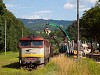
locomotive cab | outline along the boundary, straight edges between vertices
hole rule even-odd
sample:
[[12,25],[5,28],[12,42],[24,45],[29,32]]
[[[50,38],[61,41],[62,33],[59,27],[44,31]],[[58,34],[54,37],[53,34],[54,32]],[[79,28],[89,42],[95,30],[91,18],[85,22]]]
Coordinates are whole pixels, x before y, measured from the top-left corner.
[[30,37],[32,38],[22,37],[24,38],[20,38],[19,43],[19,49],[20,47],[19,54],[19,62],[21,66],[21,67],[25,67],[32,68],[35,66],[47,63],[46,61],[49,59],[50,55],[50,45],[48,41],[48,40],[45,39],[41,37]]

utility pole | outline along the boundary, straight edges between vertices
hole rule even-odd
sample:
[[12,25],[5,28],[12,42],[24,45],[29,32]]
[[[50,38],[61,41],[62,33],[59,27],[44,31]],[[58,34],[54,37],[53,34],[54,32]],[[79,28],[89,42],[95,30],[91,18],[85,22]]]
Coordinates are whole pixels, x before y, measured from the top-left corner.
[[7,25],[6,22],[6,18],[5,21],[5,56],[6,54],[6,29]]
[[78,45],[77,54],[78,59],[79,57],[79,47],[80,49],[79,45],[80,41],[79,43],[79,33],[80,35],[79,30],[79,0],[77,0],[77,24],[78,30],[77,41],[77,45],[78,43],[77,47]]

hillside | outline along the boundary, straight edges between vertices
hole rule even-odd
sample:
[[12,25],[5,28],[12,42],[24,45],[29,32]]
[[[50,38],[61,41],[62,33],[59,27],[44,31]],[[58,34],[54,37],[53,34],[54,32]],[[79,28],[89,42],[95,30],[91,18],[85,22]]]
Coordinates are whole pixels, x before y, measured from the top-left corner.
[[16,19],[16,17],[9,11],[7,9],[5,5],[2,0],[0,0],[0,52],[3,51],[4,51],[5,39],[5,21],[6,19],[7,30],[6,28],[7,32],[7,37],[6,35],[7,39],[6,42],[7,40],[7,51],[11,51],[9,50],[14,51],[16,51],[18,48],[17,49],[18,45],[18,41],[21,36],[22,32],[21,34],[22,30],[23,27],[24,31],[24,35],[25,35],[29,32],[28,31],[25,27],[24,25],[20,20]]
[[[25,25],[28,29],[33,30],[40,31],[44,29],[47,22],[48,23],[52,23],[58,25],[62,25],[66,28],[73,23],[73,21],[59,20],[53,20],[49,19],[51,20],[38,19],[20,19]],[[51,28],[53,30],[54,30],[52,26]]]

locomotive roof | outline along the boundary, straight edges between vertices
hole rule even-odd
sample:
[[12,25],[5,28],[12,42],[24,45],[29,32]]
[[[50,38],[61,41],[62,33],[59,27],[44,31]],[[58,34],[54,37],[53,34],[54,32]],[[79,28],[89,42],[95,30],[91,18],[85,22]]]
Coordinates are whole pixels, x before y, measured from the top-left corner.
[[20,40],[44,40],[44,38],[40,37],[24,37],[20,38]]

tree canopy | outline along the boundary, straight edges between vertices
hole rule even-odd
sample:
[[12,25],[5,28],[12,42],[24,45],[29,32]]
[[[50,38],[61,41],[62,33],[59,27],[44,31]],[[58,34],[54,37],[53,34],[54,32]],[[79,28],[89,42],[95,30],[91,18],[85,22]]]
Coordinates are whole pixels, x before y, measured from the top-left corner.
[[12,13],[7,10],[5,4],[1,1],[3,0],[0,0],[0,52],[4,50],[4,46],[5,40],[4,41],[5,35],[5,19],[7,23],[7,51],[11,51],[9,50],[14,51],[16,51],[18,46],[18,41],[21,36],[21,32],[23,27],[24,33],[25,34],[29,33],[28,32],[28,30],[26,29],[21,21],[17,19],[16,18]]
[[100,5],[98,2],[95,6],[90,9],[91,10],[85,11],[85,12],[82,17],[80,21],[80,25],[81,29],[80,28],[81,34],[89,39],[89,38],[92,39],[96,41],[100,44]]

